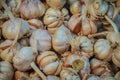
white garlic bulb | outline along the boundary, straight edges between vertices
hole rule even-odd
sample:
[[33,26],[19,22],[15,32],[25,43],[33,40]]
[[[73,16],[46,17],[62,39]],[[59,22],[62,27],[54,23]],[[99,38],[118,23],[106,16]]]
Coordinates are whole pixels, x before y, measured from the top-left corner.
[[61,54],[68,50],[69,48],[68,39],[65,32],[68,31],[69,35],[71,35],[71,33],[69,29],[67,29],[63,24],[62,26],[58,28],[58,29],[52,37],[52,41],[53,47],[55,51]]
[[13,58],[13,63],[14,67],[20,71],[26,71],[32,68],[31,67],[30,65],[34,60],[36,56],[35,52],[34,54],[32,48],[30,47],[24,47],[22,48],[21,49],[18,54],[16,54]]
[[33,32],[31,37],[30,38],[30,44],[34,51],[38,51],[36,50],[41,51],[46,51],[51,49],[51,44],[52,46],[51,41],[51,36],[47,30],[38,29]]

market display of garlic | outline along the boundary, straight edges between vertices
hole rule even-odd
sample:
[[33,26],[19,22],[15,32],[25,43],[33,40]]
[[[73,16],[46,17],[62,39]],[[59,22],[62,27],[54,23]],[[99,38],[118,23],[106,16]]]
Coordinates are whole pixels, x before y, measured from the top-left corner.
[[0,0],[0,80],[120,80],[120,11],[119,0]]
[[51,74],[55,75],[58,75],[60,72],[62,67],[62,63],[58,58],[58,57],[55,52],[51,51],[45,51],[41,53],[37,58],[37,63],[41,69],[42,69],[45,74],[53,75]]
[[[47,30],[52,34],[54,34],[54,33],[57,29],[57,28],[61,26],[62,24],[67,25],[67,23],[69,19],[69,13],[67,9],[65,8],[60,9],[62,10],[58,10],[51,8],[47,9],[47,10],[43,19],[44,24],[47,26]],[[64,0],[64,1],[65,1],[66,0]]]
[[14,72],[12,64],[8,63],[10,62],[4,61],[0,61],[0,80],[13,80],[13,76]]
[[21,17],[27,19],[38,18],[44,15],[46,8],[45,6],[41,1],[37,0],[26,0],[22,2],[20,6],[20,10],[19,8],[21,16]]

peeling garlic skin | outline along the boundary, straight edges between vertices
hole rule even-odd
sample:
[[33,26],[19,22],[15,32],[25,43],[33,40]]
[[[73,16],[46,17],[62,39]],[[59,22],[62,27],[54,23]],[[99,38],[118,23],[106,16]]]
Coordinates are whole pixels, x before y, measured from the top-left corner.
[[63,7],[67,1],[68,0],[46,0],[47,4],[51,7],[55,9],[59,9],[63,8]]
[[44,4],[38,0],[26,0],[22,2],[20,6],[20,10],[19,8],[21,16],[21,17],[27,19],[37,18],[43,16],[46,10],[46,8]]
[[51,49],[51,44],[52,46],[51,41],[51,36],[47,30],[44,30],[38,29],[33,32],[31,37],[30,38],[30,44],[34,50],[35,48],[36,47],[38,51],[46,51]]
[[99,59],[100,59],[104,60],[109,58],[112,53],[112,49],[109,41],[105,39],[100,39],[96,41],[94,47],[95,56]]
[[13,67],[9,62],[5,61],[1,61],[0,64],[0,80],[13,80],[13,76],[14,72]]
[[60,76],[61,80],[81,80],[79,76],[76,71],[75,71],[71,68],[69,69],[62,69],[61,73],[60,71]]
[[70,45],[68,43],[68,39],[66,35],[65,31],[68,31],[70,35],[71,35],[71,34],[70,30],[63,25],[59,27],[52,37],[52,42],[54,50],[60,54],[62,54],[66,51],[68,50]]
[[33,62],[36,56],[36,54],[33,54],[33,51],[31,47],[23,47],[19,52],[19,53],[14,56],[13,59],[13,63],[14,67],[20,71],[26,71],[30,69],[31,69],[30,64],[32,62]]
[[59,27],[63,24],[67,25],[67,23],[69,19],[69,13],[67,9],[66,8],[60,9],[62,10],[58,10],[51,8],[49,8],[46,12],[44,17],[43,20],[44,23],[47,27],[48,31],[52,34],[54,34],[54,33],[58,28]]
[[79,33],[81,29],[80,26],[81,28],[81,21],[80,14],[75,14],[72,16],[71,17],[68,22],[68,26],[67,27],[74,33]]
[[19,39],[23,37],[23,36],[29,32],[29,28],[30,26],[25,20],[18,18],[14,20],[16,21],[12,22],[11,20],[9,20],[4,23],[3,22],[2,28],[2,32],[3,36],[7,39],[15,39],[16,36],[19,28],[19,24],[21,20],[22,21],[22,25],[20,31],[18,39],[19,37]]
[[90,61],[91,69],[92,73],[99,76],[103,77],[107,76],[111,76],[111,72],[107,66],[107,64],[103,64],[104,62],[95,58],[94,58]]
[[89,59],[85,56],[83,56],[80,58],[83,62],[84,60],[84,65],[83,69],[80,70],[79,73],[80,71],[80,76],[83,77],[84,77],[85,74],[89,74],[91,70],[90,67]]
[[57,56],[55,52],[51,51],[45,51],[41,53],[37,58],[37,63],[41,69],[42,69],[45,74],[50,75],[55,75],[59,74],[59,73],[61,69],[61,67],[60,63],[61,65],[60,61],[59,61]]

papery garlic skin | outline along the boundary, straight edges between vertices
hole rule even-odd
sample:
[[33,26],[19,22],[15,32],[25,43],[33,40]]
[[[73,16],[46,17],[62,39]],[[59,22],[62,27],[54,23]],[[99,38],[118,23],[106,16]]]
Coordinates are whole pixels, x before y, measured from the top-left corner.
[[69,29],[68,29],[63,25],[60,27],[59,27],[52,37],[52,42],[54,50],[60,54],[61,54],[68,50],[70,45],[68,43],[68,39],[66,35],[65,31],[68,31],[69,35],[71,35],[71,33]]
[[43,28],[43,24],[41,20],[35,19],[30,19],[29,21],[28,19],[28,23],[37,29],[42,29]]
[[109,70],[107,63],[106,65],[103,61],[102,61],[95,58],[91,59],[90,63],[91,67],[90,65],[92,73],[98,76],[104,77],[105,76],[110,76],[111,74],[110,68]]
[[60,76],[61,80],[81,80],[79,76],[76,71],[71,68],[67,69],[67,68],[63,69],[62,70],[60,73]]
[[98,59],[102,59],[103,60],[108,59],[108,61],[112,53],[112,49],[109,41],[105,39],[99,39],[95,42],[94,49],[95,55]]
[[68,0],[46,0],[47,4],[51,7],[55,9],[59,9],[63,8],[63,7],[67,1]]
[[81,21],[80,14],[75,14],[72,16],[71,17],[68,22],[68,26],[67,27],[74,33],[79,33],[81,29],[80,26],[81,28]]
[[51,49],[51,44],[52,46],[51,41],[51,36],[47,30],[46,30],[39,29],[35,30],[32,34],[30,38],[30,44],[34,51],[35,49],[36,47],[38,51],[46,51]]
[[30,63],[33,62],[36,56],[36,54],[34,54],[32,48],[30,47],[23,47],[19,52],[19,53],[14,56],[13,59],[13,63],[14,67],[20,71],[26,71],[30,69],[31,69]]
[[60,70],[61,72],[61,67],[62,67],[61,63],[58,58],[58,57],[55,52],[51,51],[45,51],[41,53],[42,54],[38,56],[37,59],[37,63],[41,69],[42,69],[45,74],[50,75],[54,75],[52,74],[56,75],[59,74]]
[[37,0],[26,0],[22,2],[20,6],[20,13],[22,18],[28,19],[37,18],[43,16],[46,10],[46,7],[45,6],[41,1]]
[[67,9],[65,8],[60,9],[62,10],[57,10],[52,8],[48,8],[43,19],[43,21],[46,26],[48,30],[51,34],[55,34],[54,33],[58,28],[59,27],[63,24],[67,25],[67,23],[69,19],[69,13]]
[[8,63],[10,62],[5,61],[1,61],[0,64],[0,80],[13,80],[13,76],[14,72],[12,64]]
[[22,19],[18,18],[14,20],[16,21],[12,22],[11,20],[5,21],[7,22],[3,23],[2,28],[2,35],[7,39],[15,39],[16,36],[19,28],[19,24],[21,21],[22,23],[22,27],[21,25],[20,28],[21,27],[20,30],[20,31],[18,39],[22,38],[25,34],[29,33],[29,29],[30,25],[27,23],[28,22]]

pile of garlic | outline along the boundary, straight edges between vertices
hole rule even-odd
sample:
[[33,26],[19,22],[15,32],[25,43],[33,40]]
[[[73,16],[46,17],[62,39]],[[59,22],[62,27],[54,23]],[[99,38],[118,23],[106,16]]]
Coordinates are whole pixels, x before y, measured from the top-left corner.
[[120,80],[120,4],[120,0],[0,0],[0,80]]

